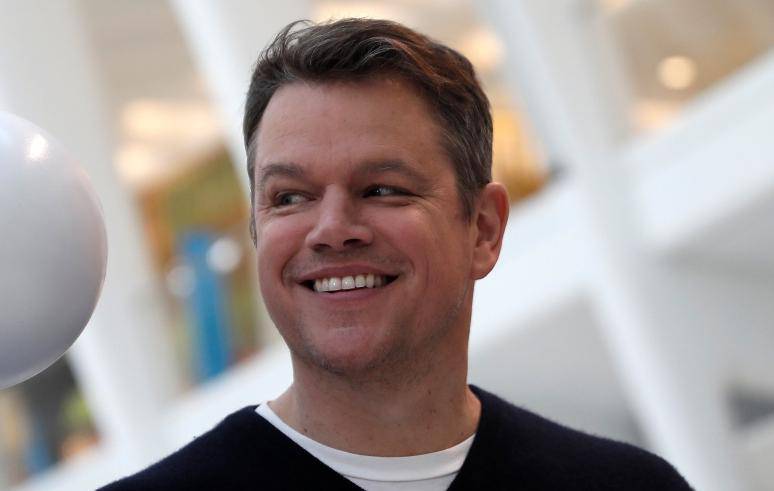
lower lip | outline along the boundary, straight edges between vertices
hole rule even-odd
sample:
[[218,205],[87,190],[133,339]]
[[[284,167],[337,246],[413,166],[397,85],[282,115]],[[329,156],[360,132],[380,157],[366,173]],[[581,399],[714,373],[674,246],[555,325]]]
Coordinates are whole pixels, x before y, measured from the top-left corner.
[[339,290],[334,293],[322,292],[318,293],[303,286],[300,286],[315,298],[327,302],[342,302],[364,300],[369,299],[377,295],[390,288],[397,280],[397,278],[386,285],[376,288],[360,288],[348,290]]

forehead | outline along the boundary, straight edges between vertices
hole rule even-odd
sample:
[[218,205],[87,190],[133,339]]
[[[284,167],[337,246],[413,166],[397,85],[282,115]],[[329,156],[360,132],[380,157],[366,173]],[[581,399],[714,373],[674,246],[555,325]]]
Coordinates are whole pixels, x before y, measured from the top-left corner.
[[296,82],[281,87],[270,100],[257,131],[255,139],[255,160],[256,174],[264,166],[278,162],[291,162],[301,164],[321,163],[356,164],[364,160],[392,159],[413,162],[419,159],[426,165],[436,160],[446,160],[441,144],[441,131],[427,103],[409,83],[395,78],[386,78],[352,82],[328,82],[320,83]]

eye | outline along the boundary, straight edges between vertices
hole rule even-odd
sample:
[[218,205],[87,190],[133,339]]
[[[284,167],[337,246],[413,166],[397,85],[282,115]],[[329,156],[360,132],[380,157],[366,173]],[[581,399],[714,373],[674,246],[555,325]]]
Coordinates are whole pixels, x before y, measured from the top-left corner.
[[385,185],[375,185],[370,187],[365,191],[364,196],[367,197],[376,197],[399,196],[403,196],[409,194],[408,192],[402,189],[393,186]]
[[289,206],[299,204],[305,202],[310,199],[304,195],[300,193],[294,192],[284,192],[276,195],[273,201],[274,206],[278,207]]

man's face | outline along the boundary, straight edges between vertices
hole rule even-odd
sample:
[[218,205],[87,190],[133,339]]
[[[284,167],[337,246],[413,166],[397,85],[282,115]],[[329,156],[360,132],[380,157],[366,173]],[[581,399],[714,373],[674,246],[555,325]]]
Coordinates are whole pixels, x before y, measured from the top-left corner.
[[280,88],[269,102],[256,136],[255,187],[255,217],[259,281],[268,310],[297,360],[338,373],[356,373],[412,361],[418,357],[456,355],[464,359],[473,287],[472,252],[475,240],[474,226],[463,216],[454,170],[440,143],[440,131],[424,102],[406,82],[389,79],[347,83],[294,83]]

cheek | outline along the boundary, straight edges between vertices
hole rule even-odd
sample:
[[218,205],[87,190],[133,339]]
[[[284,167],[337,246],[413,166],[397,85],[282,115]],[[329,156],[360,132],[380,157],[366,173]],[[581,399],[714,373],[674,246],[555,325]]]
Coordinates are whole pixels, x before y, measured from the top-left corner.
[[366,218],[373,228],[378,231],[380,236],[385,238],[397,248],[408,251],[417,251],[416,246],[432,242],[434,222],[421,210],[405,207],[391,208],[377,209],[368,214]]
[[300,250],[304,236],[302,223],[292,217],[282,217],[271,219],[267,219],[256,223],[257,263],[260,284],[270,288],[280,274],[284,265]]
[[431,283],[441,278],[464,276],[472,258],[472,251],[469,245],[470,239],[466,228],[461,223],[453,222],[454,217],[447,217],[441,214],[433,214],[421,209],[408,210],[403,208],[398,208],[388,212],[384,211],[371,222],[377,225],[378,235],[385,239],[391,247],[401,252],[411,263],[414,270],[423,280]]
[[450,217],[443,213],[430,213],[424,210],[413,210],[408,212],[382,220],[388,233],[405,244],[412,243],[412,248],[405,247],[409,250],[417,251],[416,247],[423,245],[430,245],[431,255],[448,254],[457,255],[467,246],[469,237],[465,226],[454,217]]

